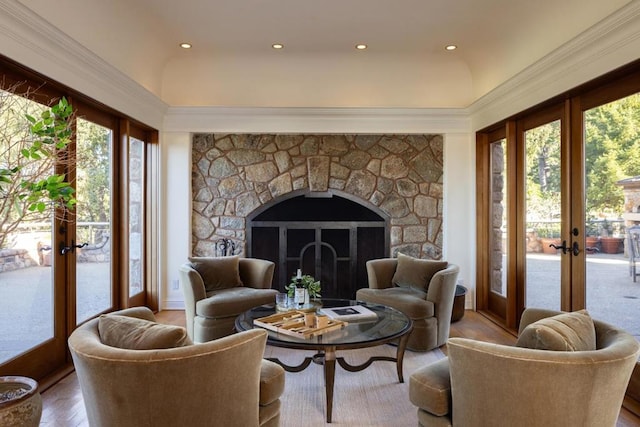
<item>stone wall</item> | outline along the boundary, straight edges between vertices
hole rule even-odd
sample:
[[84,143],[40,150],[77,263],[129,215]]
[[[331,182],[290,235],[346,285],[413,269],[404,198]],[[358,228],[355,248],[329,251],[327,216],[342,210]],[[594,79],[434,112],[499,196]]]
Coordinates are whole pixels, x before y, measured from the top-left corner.
[[492,237],[493,245],[492,249],[491,276],[491,290],[503,295],[505,291],[503,281],[503,255],[506,251],[502,227],[505,218],[504,203],[505,181],[504,171],[505,161],[505,152],[502,141],[491,144],[491,148],[492,210]]
[[26,249],[0,249],[0,273],[16,270],[29,267],[37,266],[38,264],[30,255]]
[[350,194],[363,203],[376,206],[389,217],[391,226],[390,253],[395,255],[398,251],[421,258],[440,259],[442,254],[443,168],[443,135],[328,135],[218,134],[194,134],[193,139],[192,162],[192,253],[197,256],[214,256],[216,243],[222,239],[231,239],[238,247],[245,248],[245,218],[262,205],[284,197],[293,191],[328,192],[336,191]]
[[624,212],[623,217],[625,220],[625,226],[629,227],[640,224],[640,176],[636,176],[616,182],[617,184],[622,186],[624,198]]

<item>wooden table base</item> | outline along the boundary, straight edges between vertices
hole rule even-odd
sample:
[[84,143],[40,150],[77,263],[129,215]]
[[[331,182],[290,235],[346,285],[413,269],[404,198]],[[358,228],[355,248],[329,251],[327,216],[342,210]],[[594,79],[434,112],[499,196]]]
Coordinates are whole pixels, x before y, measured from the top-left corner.
[[336,361],[344,369],[350,372],[356,372],[364,370],[376,361],[387,361],[396,362],[398,378],[400,383],[404,383],[403,374],[403,363],[404,355],[409,336],[408,332],[399,339],[397,348],[396,357],[376,356],[369,358],[365,363],[358,365],[350,365],[343,357],[336,357],[336,346],[327,346],[313,356],[307,357],[298,365],[293,366],[285,364],[276,358],[269,358],[267,359],[279,364],[288,372],[300,372],[307,368],[312,362],[323,365],[324,369],[326,404],[326,423],[332,423],[332,412]]

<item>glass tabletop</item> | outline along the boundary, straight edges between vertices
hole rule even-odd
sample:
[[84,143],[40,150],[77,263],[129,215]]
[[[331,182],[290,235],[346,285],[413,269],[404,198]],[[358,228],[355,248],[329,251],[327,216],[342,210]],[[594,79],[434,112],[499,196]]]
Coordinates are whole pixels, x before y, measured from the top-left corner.
[[[353,348],[368,347],[380,342],[387,342],[402,336],[411,330],[411,321],[406,315],[399,311],[387,306],[359,301],[340,299],[321,299],[321,308],[330,308],[360,305],[365,306],[376,314],[377,319],[366,321],[349,321],[344,328],[306,339],[288,335],[265,329],[268,333],[268,342],[273,345],[290,348],[320,348],[326,346],[333,346],[341,348]],[[236,320],[236,329],[242,331],[254,328],[253,320],[271,315],[276,312],[274,305],[263,305],[254,308],[240,315]]]

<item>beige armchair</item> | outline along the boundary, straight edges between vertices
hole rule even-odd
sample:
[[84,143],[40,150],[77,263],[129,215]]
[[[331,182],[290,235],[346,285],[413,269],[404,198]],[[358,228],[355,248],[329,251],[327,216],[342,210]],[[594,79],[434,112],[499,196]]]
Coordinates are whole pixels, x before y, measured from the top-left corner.
[[[151,329],[126,330],[126,326],[116,326],[106,333],[100,319],[94,319],[77,328],[69,337],[69,346],[79,381],[90,425],[95,427],[186,426],[278,426],[280,417],[280,397],[284,388],[284,370],[274,363],[262,359],[266,341],[266,331],[253,330],[201,344],[190,344],[189,339],[176,341],[176,345],[187,344],[174,348],[140,350],[110,346],[104,343],[110,340],[128,340],[138,345],[142,342],[138,330],[148,334],[153,328],[162,330],[166,325],[153,324],[154,314],[147,308],[137,307],[116,312],[117,318],[146,320]],[[168,332],[155,332],[156,344],[158,336]],[[171,329],[168,334],[176,334]]]
[[[593,350],[578,350],[572,351],[544,350],[539,346],[525,347],[500,345],[460,338],[451,338],[448,343],[448,357],[418,370],[410,376],[410,400],[418,408],[418,419],[421,426],[498,426],[558,427],[573,426],[598,427],[615,426],[629,380],[640,350],[640,346],[634,337],[614,326],[595,320],[591,327],[592,339],[587,334],[570,332],[559,334],[560,342],[569,337],[581,345],[593,339]],[[533,323],[542,319],[548,322],[560,312],[528,308],[522,315],[518,345],[532,344],[530,340],[543,342],[544,330],[550,323],[536,329]],[[559,322],[566,332],[567,323]]]
[[243,312],[259,305],[275,303],[275,296],[279,291],[271,289],[275,263],[266,260],[233,256],[216,258],[194,257],[179,268],[181,286],[183,290],[187,331],[193,342],[205,342],[235,333],[235,318]]
[[390,258],[371,260],[366,263],[369,287],[357,290],[356,300],[387,305],[402,312],[413,320],[413,329],[409,337],[407,348],[418,351],[427,351],[445,344],[449,334],[457,278],[459,270],[458,266],[446,262],[415,259],[399,253],[397,258]]

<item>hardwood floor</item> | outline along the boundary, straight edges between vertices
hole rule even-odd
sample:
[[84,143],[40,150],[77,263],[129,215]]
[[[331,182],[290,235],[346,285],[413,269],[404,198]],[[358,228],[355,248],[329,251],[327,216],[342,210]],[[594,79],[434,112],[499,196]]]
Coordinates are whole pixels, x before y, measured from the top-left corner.
[[[42,393],[43,403],[43,414],[40,426],[68,427],[73,426],[88,426],[82,397],[75,373],[71,373],[56,384]],[[516,337],[505,331],[483,316],[473,311],[466,311],[463,318],[451,326],[451,336],[463,337],[509,345],[515,344]],[[162,323],[185,326],[184,311],[162,311],[156,315],[158,321]],[[640,426],[640,418],[622,407],[616,427],[627,427]]]

